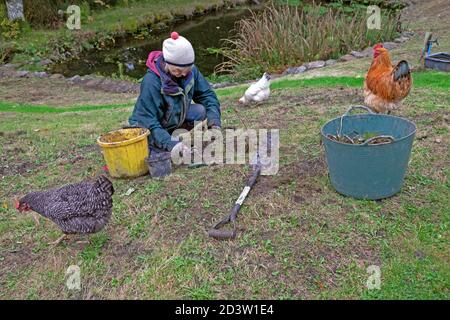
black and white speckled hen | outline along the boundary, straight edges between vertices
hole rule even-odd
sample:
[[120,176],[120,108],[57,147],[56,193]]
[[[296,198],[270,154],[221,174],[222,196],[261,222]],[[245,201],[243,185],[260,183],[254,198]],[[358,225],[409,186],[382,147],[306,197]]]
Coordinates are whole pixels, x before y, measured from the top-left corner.
[[105,176],[101,175],[94,181],[83,181],[79,183],[67,185],[57,189],[35,192],[31,192],[16,202],[16,207],[20,212],[32,210],[51,220],[59,226],[65,235],[53,243],[58,244],[62,240],[69,234],[89,234],[98,232],[104,227],[111,217],[113,204],[112,197],[114,189],[112,182]]

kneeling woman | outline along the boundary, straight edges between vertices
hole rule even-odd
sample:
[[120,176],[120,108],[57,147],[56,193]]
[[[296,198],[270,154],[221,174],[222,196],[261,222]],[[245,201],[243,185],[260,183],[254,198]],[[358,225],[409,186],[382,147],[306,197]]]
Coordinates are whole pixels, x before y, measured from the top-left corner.
[[181,151],[186,148],[182,142],[171,140],[171,133],[178,128],[190,128],[195,121],[207,120],[208,128],[220,128],[221,122],[220,104],[214,91],[194,64],[195,56],[191,43],[185,38],[173,32],[170,38],[163,41],[163,51],[154,51],[150,53],[146,64],[149,68],[141,84],[140,93],[132,114],[129,120],[129,124],[150,129],[149,144],[150,148],[155,151],[171,151],[175,147]]

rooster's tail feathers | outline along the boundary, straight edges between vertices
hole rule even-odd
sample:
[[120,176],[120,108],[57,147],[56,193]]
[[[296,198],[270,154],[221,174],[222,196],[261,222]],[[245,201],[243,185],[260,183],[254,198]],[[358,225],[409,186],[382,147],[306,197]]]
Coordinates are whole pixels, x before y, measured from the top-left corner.
[[407,61],[403,60],[402,60],[395,66],[394,71],[394,80],[397,81],[401,78],[406,77],[408,77],[410,74],[410,69],[408,64]]

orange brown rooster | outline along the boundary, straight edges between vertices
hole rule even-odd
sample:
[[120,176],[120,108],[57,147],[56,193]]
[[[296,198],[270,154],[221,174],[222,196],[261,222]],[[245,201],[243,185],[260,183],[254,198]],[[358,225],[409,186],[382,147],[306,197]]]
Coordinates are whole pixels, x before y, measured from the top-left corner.
[[405,97],[409,94],[412,83],[411,72],[408,63],[404,60],[400,61],[394,66],[392,64],[388,50],[381,45],[383,44],[376,44],[373,49],[374,54],[372,63],[367,73],[364,84],[364,88],[365,104],[377,113],[389,113],[398,106]]

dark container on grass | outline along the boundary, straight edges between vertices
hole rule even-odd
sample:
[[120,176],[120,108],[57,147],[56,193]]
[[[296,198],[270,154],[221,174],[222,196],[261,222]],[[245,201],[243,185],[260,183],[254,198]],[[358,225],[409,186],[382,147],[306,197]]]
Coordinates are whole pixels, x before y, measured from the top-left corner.
[[162,178],[171,174],[172,170],[171,152],[154,152],[150,151],[150,155],[145,160],[148,165],[151,177],[157,179]]
[[440,52],[432,54],[425,58],[425,67],[427,68],[434,69],[446,72],[450,72],[450,53]]
[[[341,194],[360,199],[370,199],[375,200],[389,197],[399,192],[402,187],[411,152],[413,142],[416,131],[416,127],[413,122],[399,117],[372,113],[366,106],[353,106],[341,117],[335,118],[324,125],[321,130],[321,135],[325,150],[325,154],[332,186]],[[344,143],[330,139],[327,135],[338,135],[386,135],[393,137],[395,141],[381,144],[368,144],[368,139],[362,144],[352,144]],[[350,115],[350,111],[358,107],[366,110],[370,113]]]

